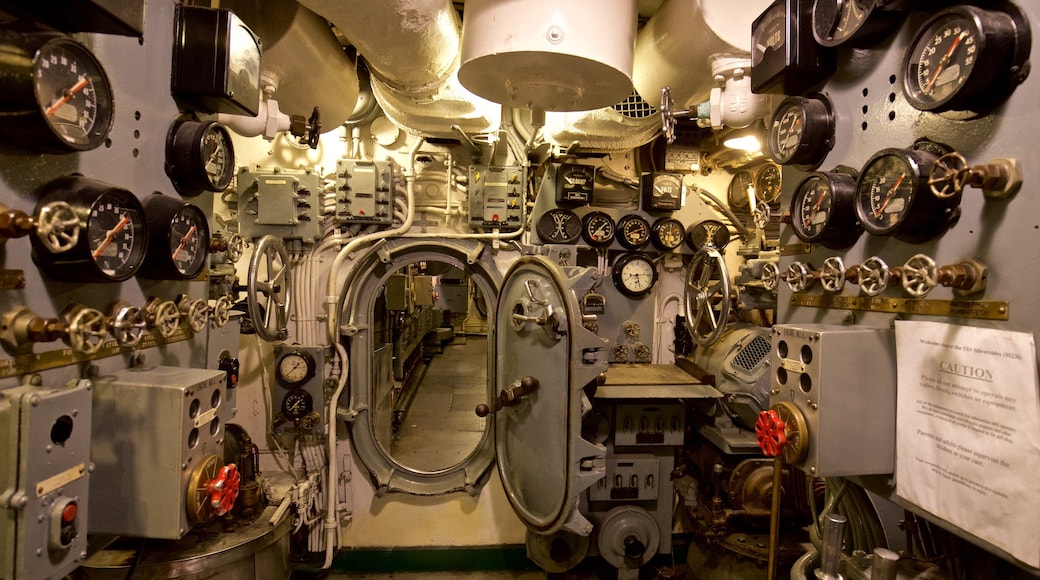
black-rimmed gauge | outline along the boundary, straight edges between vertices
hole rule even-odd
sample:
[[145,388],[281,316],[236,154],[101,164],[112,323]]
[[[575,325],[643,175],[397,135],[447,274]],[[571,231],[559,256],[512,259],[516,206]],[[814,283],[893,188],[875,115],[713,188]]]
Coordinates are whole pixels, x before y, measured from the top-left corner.
[[234,176],[235,164],[234,150],[230,134],[224,126],[214,121],[177,120],[171,127],[167,135],[166,150],[166,171],[177,191],[183,196],[194,196],[206,191],[219,192],[229,187]]
[[132,277],[142,265],[148,245],[148,237],[142,205],[135,195],[124,189],[79,175],[70,175],[52,180],[42,188],[36,211],[37,217],[41,209],[57,201],[68,204],[81,221],[75,245],[60,252],[55,252],[52,245],[45,243],[35,234],[31,239],[35,259],[40,267],[55,279],[77,282],[118,282]]
[[584,205],[591,202],[594,188],[595,169],[593,166],[578,164],[561,164],[557,170],[556,193],[556,201],[558,205]]
[[276,365],[276,377],[279,383],[288,388],[296,388],[301,386],[316,375],[316,362],[312,355],[304,351],[298,350],[292,350],[281,356]]
[[772,203],[780,197],[782,188],[782,173],[779,166],[771,163],[766,163],[757,172],[755,178],[755,196],[758,202]]
[[752,23],[751,40],[751,90],[756,93],[772,92],[791,95],[799,95],[824,81],[836,69],[833,54],[821,48],[814,40],[811,22],[812,3],[807,0],[776,0]]
[[536,223],[536,231],[539,237],[544,243],[573,244],[578,241],[582,231],[581,219],[571,210],[559,208],[555,208],[543,213]]
[[815,0],[813,4],[812,22],[814,39],[823,47],[833,47],[845,44],[857,44],[857,41],[870,39],[891,28],[902,18],[902,12],[891,10],[878,10],[880,3],[875,0]]
[[1027,62],[1031,45],[1031,32],[1027,19],[1010,3],[1005,3],[1005,10],[987,10],[973,6],[961,5],[943,10],[923,24],[916,34],[905,56],[903,71],[903,94],[911,105],[920,110],[937,112],[954,111],[985,112],[1008,97],[1028,73]]
[[650,240],[651,226],[648,220],[637,214],[628,214],[619,219],[617,225],[617,240],[619,244],[628,249],[639,249],[646,245]]
[[835,121],[829,101],[823,96],[808,97],[788,97],[781,102],[774,113],[768,136],[768,148],[770,156],[774,161],[782,165],[787,164],[813,166],[819,165],[833,146],[835,129]]
[[614,241],[616,233],[616,223],[608,214],[598,211],[587,213],[582,219],[582,225],[581,236],[589,246],[600,247],[608,246]]
[[612,279],[615,286],[621,293],[631,297],[636,297],[645,295],[651,291],[658,278],[658,274],[651,258],[645,254],[637,253],[628,253],[619,257],[615,262],[612,268]]
[[932,239],[950,227],[959,216],[960,193],[946,199],[935,197],[927,183],[929,174],[938,156],[935,152],[917,149],[891,149],[882,150],[874,154],[864,166],[857,181],[855,207],[858,220],[864,230],[874,235],[893,235],[906,242],[917,243]]
[[685,239],[688,246],[695,251],[706,245],[722,250],[730,241],[730,233],[726,225],[719,221],[715,220],[704,220],[687,228]]
[[813,172],[808,175],[798,184],[791,200],[791,225],[797,237],[806,243],[817,243],[832,249],[843,249],[852,246],[862,233],[862,229],[857,221],[855,208],[856,178],[848,173],[838,172]]
[[113,124],[113,95],[108,78],[100,63],[85,46],[65,35],[52,32],[27,32],[0,30],[0,94],[4,95],[0,110],[3,114],[0,132],[11,145],[52,153],[63,153],[91,150],[105,143]]
[[683,183],[681,174],[657,172],[644,176],[641,182],[643,193],[643,211],[675,211],[681,209],[683,196]]
[[311,394],[305,389],[295,389],[287,393],[282,403],[282,411],[284,415],[293,420],[298,420],[309,414],[314,409],[313,398]]
[[149,243],[147,259],[141,268],[140,276],[152,279],[178,280],[195,278],[205,267],[209,253],[210,231],[206,215],[199,207],[169,196],[155,194],[145,200],[144,210],[149,231]]
[[679,220],[672,218],[665,217],[657,220],[651,225],[651,243],[658,249],[664,251],[671,251],[680,246],[683,242],[685,235],[685,228]]
[[748,208],[751,204],[751,199],[754,195],[754,175],[748,170],[741,170],[733,175],[727,190],[727,197],[728,203],[731,208],[739,209]]

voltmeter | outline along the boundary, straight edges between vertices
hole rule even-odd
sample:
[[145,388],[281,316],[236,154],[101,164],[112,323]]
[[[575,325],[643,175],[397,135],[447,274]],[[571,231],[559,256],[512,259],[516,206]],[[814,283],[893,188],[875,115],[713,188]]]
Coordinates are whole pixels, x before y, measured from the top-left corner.
[[593,166],[578,164],[561,164],[557,170],[556,191],[556,202],[560,205],[582,205],[589,204],[592,200],[594,188],[595,169]]

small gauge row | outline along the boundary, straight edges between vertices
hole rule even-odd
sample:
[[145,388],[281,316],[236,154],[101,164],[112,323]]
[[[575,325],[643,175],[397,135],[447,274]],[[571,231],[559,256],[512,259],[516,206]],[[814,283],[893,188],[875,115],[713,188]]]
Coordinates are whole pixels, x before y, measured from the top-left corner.
[[833,249],[847,248],[854,244],[863,230],[873,235],[884,236],[890,235],[909,243],[920,243],[934,238],[955,224],[960,214],[960,191],[948,197],[939,197],[929,185],[929,177],[943,150],[935,143],[920,142],[910,149],[889,148],[879,151],[870,158],[858,174],[850,169],[810,173],[799,183],[791,200],[790,213],[794,232],[802,241],[820,244]]
[[120,282],[138,274],[145,278],[183,280],[195,278],[205,267],[210,249],[210,229],[206,215],[198,206],[161,194],[151,196],[142,204],[135,195],[124,189],[79,175],[70,175],[53,180],[43,188],[35,213],[36,231],[31,237],[35,262],[52,278],[74,282]]
[[[1029,73],[1027,63],[1031,47],[1031,30],[1026,16],[1012,2],[1004,2],[990,9],[964,4],[946,8],[933,15],[918,28],[903,58],[902,89],[907,101],[918,110],[937,112],[954,111],[982,114],[1007,98]],[[835,69],[835,59],[829,48],[845,44],[862,44],[896,28],[906,16],[905,3],[816,0],[812,3],[776,0],[752,24],[752,86],[754,92],[778,91],[787,94],[800,95],[823,82]]]
[[626,214],[616,221],[608,214],[602,211],[592,211],[581,217],[569,209],[555,208],[544,213],[536,222],[536,230],[543,243],[574,244],[580,239],[593,248],[605,248],[616,242],[624,248],[631,250],[640,250],[649,244],[661,251],[673,251],[685,242],[694,250],[705,244],[722,247],[729,241],[729,230],[721,222],[707,220],[687,228],[677,219],[669,217],[661,217],[652,222],[638,214]]
[[759,203],[773,203],[780,197],[782,190],[782,172],[778,165],[771,163],[766,163],[756,170],[748,169],[743,169],[735,173],[729,185],[727,194],[728,204],[731,208],[742,209],[755,206]]

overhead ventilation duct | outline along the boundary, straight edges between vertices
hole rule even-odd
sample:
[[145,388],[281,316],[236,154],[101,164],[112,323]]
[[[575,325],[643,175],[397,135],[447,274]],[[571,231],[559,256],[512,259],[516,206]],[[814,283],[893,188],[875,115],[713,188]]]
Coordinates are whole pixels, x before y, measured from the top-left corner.
[[325,131],[336,129],[352,115],[359,92],[359,85],[355,68],[325,20],[293,0],[266,0],[262,3],[251,0],[223,0],[220,6],[233,10],[262,40],[261,76],[276,89],[271,98],[277,100],[282,111],[307,117],[316,105],[320,108],[321,122]]
[[632,89],[631,79],[636,18],[636,0],[572,0],[565,2],[553,0],[466,0],[463,27],[459,82],[472,92],[504,106],[552,111],[582,111],[611,106],[625,99]]
[[455,77],[461,41],[458,16],[449,0],[301,0],[302,4],[333,23],[357,50],[369,67],[373,93],[388,118],[407,131],[430,137],[454,138],[453,124],[470,134],[496,130],[501,110],[497,105],[471,94],[460,85]]
[[585,112],[561,112],[547,113],[543,132],[552,143],[565,148],[577,142],[579,150],[599,152],[619,152],[637,148],[652,140],[660,130],[661,120],[656,108],[633,92],[629,97],[612,106]]
[[770,4],[770,0],[666,0],[640,31],[636,39],[633,76],[635,90],[647,101],[656,104],[660,102],[662,88],[669,85],[673,99],[679,109],[708,100],[711,89],[716,86],[710,67],[710,56],[719,53],[750,52],[751,23]]

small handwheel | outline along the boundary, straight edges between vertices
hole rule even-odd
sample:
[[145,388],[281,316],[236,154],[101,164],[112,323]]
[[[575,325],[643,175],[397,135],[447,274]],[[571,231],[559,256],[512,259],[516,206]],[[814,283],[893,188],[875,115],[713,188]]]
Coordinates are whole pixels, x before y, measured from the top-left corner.
[[828,292],[837,293],[841,292],[844,287],[846,280],[846,269],[843,261],[840,257],[834,256],[826,259],[823,263],[820,273],[820,281],[823,288]]
[[319,141],[321,130],[320,114],[319,107],[315,106],[308,120],[308,131],[305,143],[312,149],[317,149]]
[[126,305],[119,307],[111,318],[109,331],[120,346],[133,347],[140,343],[146,331],[146,322],[144,314],[139,307]]
[[887,264],[880,258],[876,256],[872,256],[862,263],[859,267],[859,284],[865,294],[869,296],[875,296],[883,292],[887,287],[890,274],[890,270]]
[[685,311],[687,327],[697,344],[708,347],[718,341],[723,332],[731,310],[731,286],[723,256],[717,249],[705,245],[695,254],[691,260],[686,281],[685,304]]
[[90,308],[81,308],[71,316],[68,323],[67,336],[67,342],[72,349],[78,352],[86,354],[93,354],[99,351],[107,334],[107,327],[104,315],[100,311]]
[[805,263],[799,262],[794,262],[788,266],[786,273],[786,281],[792,292],[800,292],[805,290],[810,287],[815,280],[809,268]]
[[167,339],[171,338],[176,332],[180,323],[180,313],[176,304],[172,301],[156,301],[152,306],[151,311],[148,316],[152,329],[157,330],[160,336]]
[[226,242],[225,256],[228,262],[233,263],[237,262],[243,255],[246,243],[243,237],[239,233],[234,233],[229,236]]
[[[269,342],[285,340],[288,336],[287,325],[287,316],[290,303],[290,264],[288,254],[281,240],[271,235],[266,235],[260,240],[253,253],[248,272],[247,299],[247,308],[256,333],[262,339]],[[264,311],[261,315],[261,305]]]
[[771,218],[772,211],[768,203],[763,201],[763,202],[758,203],[753,213],[753,217],[755,225],[758,230],[764,230]]
[[924,254],[917,254],[907,260],[902,269],[902,284],[904,289],[914,297],[923,297],[938,285],[938,267],[932,258]]
[[775,292],[778,288],[780,277],[779,267],[775,261],[765,263],[762,270],[761,280],[764,288],[771,292]]
[[956,152],[950,152],[939,157],[935,162],[928,177],[928,184],[933,194],[940,199],[946,199],[952,197],[963,190],[970,175],[967,160],[960,154]]
[[185,300],[180,307],[182,316],[186,319],[189,326],[195,334],[202,332],[206,327],[209,321],[209,307],[207,302],[200,298],[193,300]]
[[76,246],[78,242],[82,223],[72,206],[65,202],[51,202],[40,208],[36,221],[36,235],[40,242],[50,251],[56,254],[66,252]]
[[225,294],[216,299],[213,306],[210,311],[213,324],[218,328],[225,326],[230,321],[230,313],[233,303],[230,297]]

